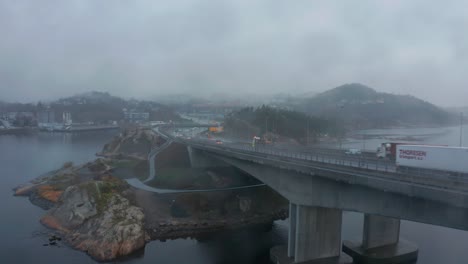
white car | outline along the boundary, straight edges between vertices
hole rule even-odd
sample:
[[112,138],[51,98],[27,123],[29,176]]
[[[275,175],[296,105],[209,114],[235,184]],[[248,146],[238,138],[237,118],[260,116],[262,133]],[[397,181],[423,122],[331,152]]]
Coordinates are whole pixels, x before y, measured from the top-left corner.
[[357,149],[350,149],[346,151],[345,154],[350,155],[359,155],[361,154],[361,150]]

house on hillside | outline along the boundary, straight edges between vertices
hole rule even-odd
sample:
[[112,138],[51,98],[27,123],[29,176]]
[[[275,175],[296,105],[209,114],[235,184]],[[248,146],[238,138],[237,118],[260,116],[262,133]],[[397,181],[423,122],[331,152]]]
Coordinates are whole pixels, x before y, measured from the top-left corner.
[[128,110],[125,107],[123,110],[125,120],[130,123],[144,123],[149,121],[150,114],[148,113],[150,112],[141,112],[134,110],[136,109]]

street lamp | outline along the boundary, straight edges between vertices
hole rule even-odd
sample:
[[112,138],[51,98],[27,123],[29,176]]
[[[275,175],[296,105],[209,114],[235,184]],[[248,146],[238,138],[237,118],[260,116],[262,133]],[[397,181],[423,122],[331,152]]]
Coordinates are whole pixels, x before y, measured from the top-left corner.
[[[339,126],[340,118],[339,118],[341,115],[342,111],[341,111],[344,107],[344,105],[339,105],[337,110],[336,123],[336,127],[335,129],[339,130],[340,124]],[[337,131],[338,138],[339,142],[339,149],[342,149],[342,141],[343,139],[342,131]],[[343,123],[342,125],[344,125]]]
[[363,130],[362,132],[363,140],[363,149],[362,150],[364,151],[366,147],[366,134]]
[[460,137],[459,144],[461,148],[463,144],[463,112],[461,112],[460,115]]

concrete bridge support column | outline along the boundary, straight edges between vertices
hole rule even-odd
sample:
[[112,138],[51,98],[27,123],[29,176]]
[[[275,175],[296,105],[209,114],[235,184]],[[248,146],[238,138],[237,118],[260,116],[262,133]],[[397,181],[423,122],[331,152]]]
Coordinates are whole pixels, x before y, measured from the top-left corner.
[[389,245],[395,244],[399,242],[400,228],[400,220],[398,219],[391,218],[373,215],[365,214],[364,223],[363,236],[362,247],[365,249],[370,249],[379,247]]
[[295,253],[294,258],[296,263],[323,258],[338,257],[340,256],[341,248],[341,234],[342,214],[341,210],[298,205],[296,215],[296,226],[295,249]]
[[297,208],[296,204],[290,203],[289,208],[289,221],[290,221],[288,233],[288,257],[292,258],[295,254],[296,230]]
[[344,261],[340,259],[341,247],[341,236],[342,210],[291,204],[290,205],[290,224],[288,244],[288,249],[286,253],[285,247],[279,247],[271,249],[271,258],[274,263],[284,264],[287,263],[341,263]]
[[383,264],[390,263],[405,263],[417,259],[418,249],[415,245],[403,240],[400,240],[400,219],[389,218],[387,217],[366,214],[364,220],[364,225],[362,242],[361,244],[348,241],[344,241],[343,246],[343,251],[352,257],[355,263]]

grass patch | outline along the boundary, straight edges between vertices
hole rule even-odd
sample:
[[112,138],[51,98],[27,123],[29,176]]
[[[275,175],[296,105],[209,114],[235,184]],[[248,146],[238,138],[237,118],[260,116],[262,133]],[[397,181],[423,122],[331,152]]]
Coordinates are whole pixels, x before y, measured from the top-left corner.
[[108,164],[114,168],[112,175],[121,179],[137,178],[143,181],[149,176],[149,166],[148,161],[136,160],[113,160]]
[[133,168],[138,165],[141,161],[137,160],[112,160],[109,165],[115,168]]
[[80,188],[85,188],[89,196],[93,197],[96,204],[96,208],[99,214],[100,213],[104,212],[107,208],[111,198],[116,193],[123,191],[127,187],[126,183],[121,180],[117,178],[108,178],[102,181],[89,181],[80,185]]
[[53,186],[57,190],[59,190],[63,191],[68,187],[76,183],[77,179],[77,175],[73,174],[64,174],[60,173],[55,175],[48,180],[48,183]]
[[167,168],[157,169],[156,167],[156,178],[147,184],[154,187],[174,189],[189,189],[201,184],[205,185],[209,185],[211,181],[209,175],[207,175],[204,169],[188,168]]
[[135,177],[142,181],[146,180],[149,176],[149,162],[147,161],[139,161],[133,168],[133,173]]
[[156,167],[156,176],[148,185],[159,188],[178,189],[201,189],[235,187],[255,184],[259,184],[260,182],[251,176],[231,167],[195,168],[160,168]]

